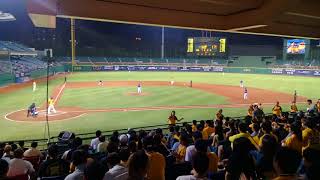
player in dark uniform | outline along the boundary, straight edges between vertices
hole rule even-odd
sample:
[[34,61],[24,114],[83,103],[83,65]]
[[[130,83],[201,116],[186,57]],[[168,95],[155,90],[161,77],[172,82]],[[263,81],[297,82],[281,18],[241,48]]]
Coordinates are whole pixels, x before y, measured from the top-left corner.
[[36,117],[38,114],[38,112],[37,112],[35,103],[32,103],[29,107],[27,111],[27,116],[28,118],[31,114],[32,117]]
[[192,79],[190,82],[190,86],[192,89]]

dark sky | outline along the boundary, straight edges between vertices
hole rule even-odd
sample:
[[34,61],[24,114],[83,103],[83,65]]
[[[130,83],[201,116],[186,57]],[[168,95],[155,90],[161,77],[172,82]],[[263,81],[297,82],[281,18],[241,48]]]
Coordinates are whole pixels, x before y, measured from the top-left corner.
[[[77,20],[76,23],[76,36],[79,47],[83,47],[102,48],[112,46],[117,46],[120,48],[128,49],[128,47],[137,46],[135,39],[137,37],[142,38],[141,45],[153,49],[159,48],[161,44],[161,28],[157,27],[136,25],[123,24]],[[69,42],[70,36],[70,23],[68,19],[57,19],[57,28],[54,30],[39,28],[35,28],[32,23],[27,14],[25,0],[0,0],[0,11],[8,12],[14,15],[17,20],[13,22],[6,22],[0,23],[0,40],[7,40],[20,42],[36,48],[48,48],[51,46],[56,46],[62,49],[71,47]],[[228,44],[249,45],[272,45],[281,47],[283,43],[283,39],[279,37],[257,36],[253,35],[235,34],[219,32],[212,32],[212,36],[223,36],[228,38]],[[200,36],[202,35],[201,31],[169,28],[165,28],[165,38],[166,46],[170,48],[185,48],[187,43],[187,38]]]

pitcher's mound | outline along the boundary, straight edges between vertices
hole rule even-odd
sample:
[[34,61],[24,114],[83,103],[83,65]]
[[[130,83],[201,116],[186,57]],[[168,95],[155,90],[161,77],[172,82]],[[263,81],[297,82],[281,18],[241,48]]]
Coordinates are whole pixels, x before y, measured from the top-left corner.
[[128,92],[124,94],[127,96],[147,96],[151,94],[147,92],[145,92],[139,93],[135,92]]

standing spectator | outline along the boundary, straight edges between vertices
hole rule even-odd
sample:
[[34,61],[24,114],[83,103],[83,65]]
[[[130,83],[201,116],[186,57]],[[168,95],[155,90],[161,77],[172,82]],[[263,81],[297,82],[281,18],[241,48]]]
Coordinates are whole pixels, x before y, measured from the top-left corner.
[[91,142],[90,146],[91,146],[93,150],[96,150],[99,143],[100,143],[99,138],[102,134],[103,133],[99,130],[97,130],[96,133],[96,138],[92,139]]
[[177,179],[178,180],[206,180],[207,178],[207,173],[209,165],[209,160],[207,156],[205,154],[201,153],[196,153],[193,158],[192,162],[192,166],[193,170],[192,171],[192,175],[179,176]]
[[58,157],[58,153],[59,153],[57,145],[50,145],[48,149],[48,156],[46,160],[41,164],[40,165],[38,175],[40,178],[43,177],[60,176],[64,176],[68,174],[68,163]]
[[22,159],[23,155],[23,150],[21,149],[16,149],[14,152],[14,158],[10,161],[9,166],[8,176],[11,177],[22,175],[31,174],[35,172],[35,171],[31,163]]
[[40,157],[41,155],[41,154],[40,150],[37,149],[38,143],[36,142],[32,142],[31,144],[31,148],[25,151],[23,155],[25,157]]
[[9,165],[7,161],[2,159],[0,159],[0,179],[3,180],[9,180],[9,177],[8,179],[7,175],[9,169]]
[[265,135],[262,139],[262,141],[260,145],[260,150],[258,151],[252,151],[251,154],[252,154],[254,159],[255,159],[255,163],[257,171],[258,177],[264,179],[271,179],[274,177],[273,166],[273,158],[279,146],[274,136],[269,135]]
[[290,130],[289,134],[282,142],[282,146],[286,146],[287,147],[295,150],[301,153],[302,151],[302,146],[303,146],[302,142],[302,138],[301,125],[297,122],[295,122],[290,125]]
[[281,117],[282,112],[282,108],[279,104],[279,101],[277,101],[276,104],[272,109],[272,113],[278,117]]
[[75,171],[67,176],[65,179],[66,180],[83,180],[84,178],[84,172],[86,165],[87,159],[87,155],[85,151],[79,150],[77,150],[72,153],[72,163],[75,167]]
[[233,143],[233,148],[232,153],[227,164],[226,169],[225,179],[227,180],[231,180],[240,179],[242,175],[243,176],[244,176],[248,179],[256,179],[256,175],[254,163],[254,160],[250,153],[249,153],[251,149],[251,142],[247,139],[249,138],[241,137],[236,139],[235,139]]
[[208,173],[211,174],[216,173],[218,168],[218,162],[219,160],[216,154],[216,153],[208,151],[208,145],[207,141],[203,140],[198,140],[195,144],[195,146],[197,153],[202,153],[206,155],[208,157],[209,161]]
[[128,178],[128,170],[124,165],[120,164],[120,157],[118,153],[113,152],[113,153],[108,154],[107,159],[107,164],[109,168],[109,171],[105,173],[104,178],[102,179],[107,180],[124,180]]
[[108,142],[106,142],[105,136],[100,136],[99,138],[99,142],[100,142],[97,146],[97,152],[102,153],[108,152],[107,151]]
[[128,180],[140,180],[144,179],[148,171],[149,161],[149,159],[147,155],[143,150],[140,150],[131,155],[128,162],[128,167],[129,175]]
[[282,147],[276,154],[274,158],[274,168],[277,174],[277,177],[273,180],[297,180],[297,174],[296,174],[301,162],[301,156],[299,152],[292,149],[286,147]]
[[144,142],[144,148],[147,152],[147,154],[149,158],[149,166],[147,174],[147,176],[149,179],[160,180],[164,180],[165,178],[165,169],[166,165],[165,158],[163,155],[158,152],[154,151],[154,141],[152,137],[150,136],[149,136],[145,138],[143,142]]
[[216,114],[216,120],[222,121],[224,117],[223,113],[222,115],[223,111],[222,109],[219,109],[217,113]]

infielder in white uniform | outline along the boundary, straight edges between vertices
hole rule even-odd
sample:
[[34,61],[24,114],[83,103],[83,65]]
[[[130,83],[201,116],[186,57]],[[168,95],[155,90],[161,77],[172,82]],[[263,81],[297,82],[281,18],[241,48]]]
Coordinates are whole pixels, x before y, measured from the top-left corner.
[[248,99],[248,92],[247,88],[244,88],[244,90],[243,99],[246,100]]
[[172,84],[170,85],[174,85],[174,81],[172,79],[170,83]]
[[33,81],[33,92],[37,91],[36,90],[36,86],[37,86],[35,81]]
[[142,87],[140,83],[139,83],[137,87],[137,91],[139,95],[140,94],[142,93]]
[[244,84],[243,80],[240,80],[240,87],[243,88],[244,86],[244,85],[243,82]]

